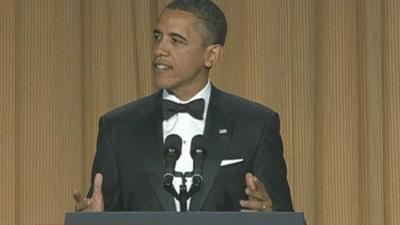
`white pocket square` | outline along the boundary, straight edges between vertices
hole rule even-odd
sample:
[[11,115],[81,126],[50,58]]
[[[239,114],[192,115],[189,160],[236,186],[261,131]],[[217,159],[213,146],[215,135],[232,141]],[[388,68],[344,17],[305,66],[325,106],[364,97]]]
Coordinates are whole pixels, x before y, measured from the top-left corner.
[[243,159],[230,159],[226,160],[222,160],[220,166],[222,166],[220,167],[229,165],[239,163],[243,161]]

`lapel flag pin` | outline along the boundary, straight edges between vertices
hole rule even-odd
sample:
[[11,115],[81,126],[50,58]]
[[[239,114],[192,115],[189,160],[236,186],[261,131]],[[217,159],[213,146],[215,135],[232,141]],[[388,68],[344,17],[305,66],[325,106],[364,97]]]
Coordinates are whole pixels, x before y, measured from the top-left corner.
[[227,134],[227,129],[220,129],[219,132],[219,134]]

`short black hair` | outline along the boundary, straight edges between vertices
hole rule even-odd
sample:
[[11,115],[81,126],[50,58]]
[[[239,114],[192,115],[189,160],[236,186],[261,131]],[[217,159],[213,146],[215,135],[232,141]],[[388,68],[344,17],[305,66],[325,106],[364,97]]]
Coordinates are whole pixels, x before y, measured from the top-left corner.
[[220,8],[214,3],[210,0],[172,0],[164,9],[176,10],[180,10],[184,11],[189,12],[195,15],[206,28],[208,32],[208,37],[205,37],[205,41],[210,45],[213,44],[217,44],[224,45],[225,43],[227,32],[227,22],[224,14]]

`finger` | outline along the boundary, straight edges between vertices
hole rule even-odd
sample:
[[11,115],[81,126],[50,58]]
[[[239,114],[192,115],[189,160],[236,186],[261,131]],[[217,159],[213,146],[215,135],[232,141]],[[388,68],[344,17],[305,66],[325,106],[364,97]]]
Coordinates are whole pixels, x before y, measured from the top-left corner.
[[243,208],[252,209],[250,210],[265,211],[272,211],[272,205],[266,202],[256,201],[246,200],[242,200],[241,199],[240,204]]
[[266,200],[271,201],[270,197],[268,193],[264,184],[255,176],[253,176],[253,178],[256,188],[256,190],[260,190],[263,195],[265,195],[265,198],[262,200]]
[[246,187],[245,192],[249,197],[249,200],[265,201],[267,200],[266,195],[262,192],[258,190],[254,190],[247,188]]
[[95,176],[94,185],[94,191],[93,195],[96,196],[102,195],[102,186],[103,176],[99,173],[98,172]]
[[75,210],[76,212],[80,212],[86,210],[91,204],[91,200],[89,199],[85,199],[87,198],[83,199],[75,204]]
[[97,173],[95,177],[94,186],[94,193],[91,200],[90,210],[94,212],[100,212],[104,210],[104,202],[102,192],[102,188],[103,176],[99,173]]
[[253,181],[257,190],[264,190],[265,192],[265,187],[263,183],[255,176],[253,176]]
[[245,178],[246,182],[246,186],[250,189],[256,190],[254,189],[256,188],[254,183],[253,176],[251,173],[246,173]]
[[246,208],[252,210],[259,210],[260,207],[259,202],[250,200],[240,200],[240,203],[241,207]]
[[73,197],[76,202],[80,202],[82,199],[82,195],[77,191],[79,190],[75,189],[73,191]]

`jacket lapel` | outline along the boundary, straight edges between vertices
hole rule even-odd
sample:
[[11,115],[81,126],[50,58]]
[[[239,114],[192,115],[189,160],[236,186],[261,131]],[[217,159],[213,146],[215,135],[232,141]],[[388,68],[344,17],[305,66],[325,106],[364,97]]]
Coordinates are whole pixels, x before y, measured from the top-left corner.
[[143,118],[141,125],[137,127],[137,131],[136,134],[138,134],[137,138],[139,144],[138,147],[141,148],[144,161],[143,162],[149,178],[155,191],[160,204],[164,211],[176,211],[175,203],[172,196],[168,192],[164,190],[163,183],[164,159],[162,153],[162,146],[163,140],[162,127],[161,94],[160,94],[155,98],[154,105],[149,107],[154,109],[149,111],[147,107],[146,112],[142,112]]
[[204,134],[206,149],[208,153],[203,165],[203,175],[204,179],[200,191],[194,194],[191,200],[190,207],[190,211],[200,211],[205,202],[212,187],[224,155],[225,150],[229,144],[233,128],[232,122],[228,120],[221,104],[220,97],[221,92],[213,87],[212,90],[207,116]]

